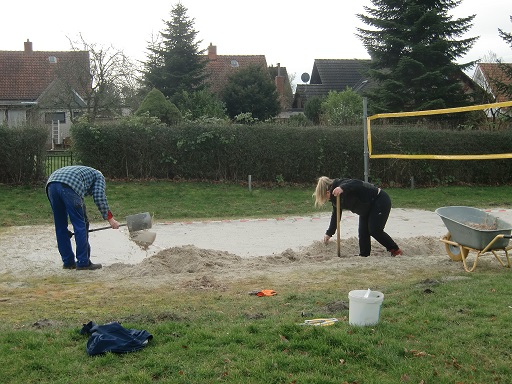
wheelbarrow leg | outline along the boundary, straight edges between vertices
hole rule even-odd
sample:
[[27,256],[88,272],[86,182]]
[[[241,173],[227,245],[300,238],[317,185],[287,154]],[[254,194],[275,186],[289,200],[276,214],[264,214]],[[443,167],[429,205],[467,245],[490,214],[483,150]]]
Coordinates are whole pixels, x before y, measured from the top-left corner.
[[505,265],[505,263],[502,259],[495,251],[496,250],[492,250],[492,252],[495,257],[500,263],[503,267],[505,267],[510,268],[511,266],[507,248],[503,249],[503,250],[505,253],[506,258],[507,262]]
[[507,264],[505,264],[501,257],[496,253],[495,249],[492,249],[493,244],[497,241],[505,237],[509,237],[502,234],[498,234],[482,251],[478,252],[482,254],[486,252],[491,251],[492,253],[499,262],[504,267],[510,268],[511,265],[508,253],[508,249],[511,247],[504,248],[502,249],[505,253],[506,258],[507,260]]
[[474,262],[471,268],[467,265],[467,256],[469,253],[470,252],[465,252],[464,254],[463,249],[464,248],[461,244],[460,249],[461,247],[461,255],[463,263],[464,268],[466,272],[473,272],[475,269],[477,265],[478,259],[481,254],[482,253],[478,251]]

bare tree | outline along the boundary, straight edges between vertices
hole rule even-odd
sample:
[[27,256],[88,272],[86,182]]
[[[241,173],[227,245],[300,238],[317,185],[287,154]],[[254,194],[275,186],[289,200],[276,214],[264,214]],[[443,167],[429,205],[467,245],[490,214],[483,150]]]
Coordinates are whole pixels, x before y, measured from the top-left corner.
[[[124,52],[111,46],[107,47],[87,42],[80,33],[78,41],[73,41],[68,37],[72,51],[88,52],[89,60],[78,63],[68,63],[68,68],[60,68],[64,73],[63,78],[67,78],[66,84],[78,83],[78,87],[83,93],[87,118],[92,122],[99,118],[110,118],[122,115],[122,108],[128,108],[133,110],[135,106],[132,102],[137,93],[136,91],[139,83],[138,72],[136,66]],[[73,79],[69,78],[70,73],[74,75]],[[89,68],[82,68],[85,64]]]

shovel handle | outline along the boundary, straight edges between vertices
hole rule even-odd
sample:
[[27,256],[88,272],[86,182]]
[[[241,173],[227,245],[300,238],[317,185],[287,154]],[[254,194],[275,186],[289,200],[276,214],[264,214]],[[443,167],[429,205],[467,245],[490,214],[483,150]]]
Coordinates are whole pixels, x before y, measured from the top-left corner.
[[[95,228],[93,229],[89,229],[88,233],[89,232],[93,232],[109,229],[113,228],[110,226],[106,226],[104,227]],[[128,224],[124,223],[122,224],[120,224],[119,227],[125,226]]]
[[340,243],[340,222],[341,218],[340,205],[340,197],[339,193],[336,197],[336,203],[337,223],[337,256],[340,257],[341,257]]
[[[109,229],[113,228],[110,226],[104,226],[106,227],[102,227],[91,229],[89,229],[88,232],[94,232]],[[74,236],[74,232],[68,230],[68,233],[70,238]],[[121,227],[123,226],[127,226],[127,224],[126,223],[118,225]]]

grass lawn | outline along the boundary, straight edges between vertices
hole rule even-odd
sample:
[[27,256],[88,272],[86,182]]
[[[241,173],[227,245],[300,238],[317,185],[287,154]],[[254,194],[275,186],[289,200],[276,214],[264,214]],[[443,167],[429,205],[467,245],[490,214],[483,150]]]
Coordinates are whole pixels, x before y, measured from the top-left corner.
[[[314,207],[312,195],[315,185],[300,185],[265,187],[253,187],[250,192],[246,185],[229,183],[150,181],[146,182],[107,182],[107,195],[111,209],[118,218],[141,212],[150,212],[156,220],[174,220],[211,218],[228,218],[273,217],[287,215],[311,215],[320,211]],[[434,210],[440,206],[457,205],[473,206],[478,208],[491,207],[510,207],[512,203],[512,186],[479,186],[463,187],[446,187],[409,189],[386,189],[392,199],[394,207]],[[48,200],[45,193],[44,185],[15,187],[0,185],[0,227],[18,225],[51,224],[53,219]],[[91,199],[87,196],[86,200],[91,221],[102,220]],[[331,207],[325,206],[320,210],[329,211]]]
[[[474,273],[466,273],[458,263],[450,267],[417,268],[406,272],[382,270],[361,265],[347,270],[327,268],[311,270],[299,268],[284,275],[273,274],[235,279],[217,276],[218,285],[207,289],[186,287],[170,280],[158,285],[146,285],[144,279],[132,282],[99,280],[70,274],[40,277],[0,274],[0,382],[11,383],[261,383],[353,384],[381,383],[509,383],[512,376],[510,270],[484,262]],[[313,186],[254,187],[250,193],[245,185],[213,183],[157,182],[108,182],[107,191],[112,210],[120,217],[149,210],[157,220],[180,220],[192,218],[273,217],[284,215],[307,215],[317,212],[312,203]],[[445,187],[429,189],[387,189],[395,207],[433,210],[439,206],[464,205],[482,208],[509,207],[512,187]],[[90,320],[100,324],[118,320],[127,328],[144,329],[155,336],[143,350],[125,355],[108,354],[91,358],[84,352],[88,338],[79,334],[82,324]],[[42,187],[0,187],[0,227],[52,223],[51,211]],[[367,327],[349,326],[348,311],[340,309],[333,314],[326,309],[330,304],[348,300],[347,293],[351,288],[370,285],[386,293],[378,325]],[[337,317],[341,321],[328,327],[302,326],[304,310],[318,317]],[[247,294],[254,287],[268,287],[277,290],[278,296],[260,298]],[[90,199],[87,207],[100,220]]]

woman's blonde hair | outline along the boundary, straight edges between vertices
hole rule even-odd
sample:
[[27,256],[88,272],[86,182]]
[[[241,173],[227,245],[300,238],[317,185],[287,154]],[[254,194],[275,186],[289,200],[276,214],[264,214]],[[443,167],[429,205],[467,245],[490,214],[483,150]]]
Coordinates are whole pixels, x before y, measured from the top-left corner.
[[317,185],[314,194],[312,195],[315,199],[315,207],[318,207],[324,204],[328,201],[327,192],[332,184],[333,180],[326,176],[322,176],[318,178],[318,180]]

